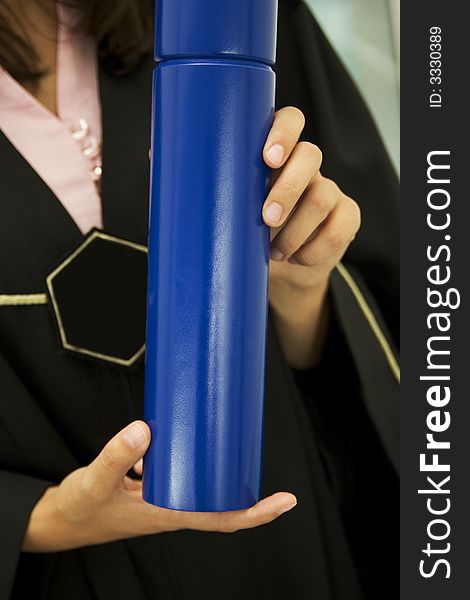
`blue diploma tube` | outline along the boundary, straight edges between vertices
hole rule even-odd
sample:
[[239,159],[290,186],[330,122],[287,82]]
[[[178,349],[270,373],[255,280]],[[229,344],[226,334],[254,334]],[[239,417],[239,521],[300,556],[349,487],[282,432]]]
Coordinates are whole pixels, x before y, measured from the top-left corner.
[[262,149],[273,118],[275,77],[270,65],[274,62],[278,0],[158,0],[156,22],[156,67],[154,75],[152,130],[145,417],[152,430],[152,441],[144,462],[144,499],[164,508],[193,511],[222,511],[248,508],[259,499],[261,466],[269,249],[269,229],[261,221],[269,172],[262,160]]

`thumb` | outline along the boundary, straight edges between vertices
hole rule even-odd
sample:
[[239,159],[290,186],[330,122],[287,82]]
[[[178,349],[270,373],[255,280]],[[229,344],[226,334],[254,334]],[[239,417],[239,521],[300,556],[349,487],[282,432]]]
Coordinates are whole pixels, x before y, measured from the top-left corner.
[[127,473],[140,458],[144,455],[149,445],[151,436],[149,427],[142,421],[135,421],[122,430],[109,441],[94,461],[89,465],[87,477],[90,484],[94,486],[100,491],[105,493],[112,493],[116,488],[120,486],[123,479]]

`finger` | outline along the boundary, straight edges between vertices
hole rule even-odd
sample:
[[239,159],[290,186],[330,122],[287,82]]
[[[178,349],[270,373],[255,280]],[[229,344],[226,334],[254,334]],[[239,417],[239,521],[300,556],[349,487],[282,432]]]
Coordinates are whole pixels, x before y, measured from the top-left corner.
[[309,266],[324,266],[330,269],[334,267],[341,259],[360,227],[360,210],[356,202],[347,196],[343,196],[337,206],[329,216],[319,230],[317,235],[310,241],[300,248],[288,261],[292,263]]
[[228,533],[234,532],[238,530],[252,528],[269,523],[296,506],[297,500],[293,494],[280,492],[262,500],[252,507],[245,510],[214,513],[179,513],[180,527],[187,529],[193,529],[203,531],[212,531]]
[[141,421],[135,421],[120,432],[109,441],[95,460],[87,467],[84,479],[86,485],[95,488],[97,496],[111,493],[120,486],[127,473],[145,453],[150,442],[150,431],[147,425]]
[[263,152],[263,156],[266,164],[272,168],[279,168],[286,162],[294,148],[300,136],[305,124],[305,118],[302,112],[298,109],[294,107],[285,107],[276,112],[273,124],[266,141]]
[[298,250],[307,241],[335,207],[342,196],[342,192],[335,183],[319,174],[308,186],[297,207],[287,222],[276,234],[271,245],[271,259],[280,261],[288,258]]
[[265,202],[263,209],[263,217],[266,224],[272,227],[278,227],[282,225],[302,195],[304,191],[321,166],[322,156],[321,152],[318,147],[308,142],[300,142],[295,148],[289,160],[271,189]]
[[143,472],[143,460],[142,458],[134,465],[133,469],[136,474],[140,476],[142,476]]
[[123,485],[125,490],[132,491],[141,491],[142,487],[142,481],[133,479],[130,477],[125,477],[123,481]]

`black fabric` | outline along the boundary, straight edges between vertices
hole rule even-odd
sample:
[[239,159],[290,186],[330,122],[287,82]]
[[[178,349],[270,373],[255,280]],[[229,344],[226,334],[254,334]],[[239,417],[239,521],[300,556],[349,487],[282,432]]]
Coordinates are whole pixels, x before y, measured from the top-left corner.
[[[306,371],[294,371],[295,381],[304,399],[318,443],[319,454],[331,494],[341,518],[356,566],[366,597],[375,598],[382,583],[390,577],[390,566],[388,562],[399,554],[399,541],[396,533],[399,528],[399,514],[396,508],[399,503],[399,489],[396,472],[386,458],[385,451],[375,430],[362,398],[360,382],[350,348],[338,319],[333,319],[329,331],[320,363],[316,368]],[[381,550],[385,539],[390,546],[384,555]],[[399,597],[392,581],[392,597]],[[334,305],[335,300],[332,296],[329,301]]]
[[62,261],[47,278],[49,291],[54,300],[54,309],[62,345],[64,349],[93,360],[124,361],[134,364],[140,351],[141,358],[145,337],[147,252],[142,248],[138,248],[119,238],[103,236],[94,229],[81,245]]
[[0,540],[2,546],[6,551],[1,554],[2,566],[0,585],[0,597],[7,598],[7,591],[12,585],[17,563],[30,513],[38,500],[51,483],[43,480],[5,471],[0,471],[0,483],[1,487],[0,502],[1,520],[8,525],[2,528],[2,536]]
[[322,149],[324,160],[322,171],[324,175],[332,178],[343,190],[360,204],[362,211],[362,226],[346,256],[346,261],[357,267],[381,310],[396,345],[399,339],[399,182],[376,127],[356,87],[304,3],[300,0],[280,1],[279,10],[278,48],[276,69],[277,75],[277,106],[293,105],[301,109],[307,117],[303,138],[314,142]]
[[[364,317],[360,307],[357,302],[348,291],[348,286],[338,272],[334,272],[331,281],[333,304],[339,322],[344,331],[353,359],[361,380],[361,390],[363,401],[383,443],[384,449],[397,472],[399,471],[399,442],[400,424],[397,397],[396,375],[392,372],[389,361],[384,361],[384,352],[370,326],[364,329]],[[381,316],[369,291],[355,269],[350,267],[350,273],[354,274],[356,283],[360,284],[362,293],[368,302],[370,308],[375,308],[375,318],[381,324]],[[381,331],[386,334],[385,326],[382,322]]]
[[[392,527],[397,514],[396,477],[390,463],[396,452],[397,381],[377,339],[346,282],[337,273],[332,276],[332,343],[320,372],[307,373],[297,382],[286,364],[272,327],[268,342],[263,493],[284,489],[298,494],[299,506],[278,521],[265,527],[230,535],[179,532],[54,554],[19,554],[20,541],[32,507],[49,482],[57,483],[70,471],[89,462],[114,433],[142,414],[143,366],[130,372],[105,363],[93,363],[59,351],[51,306],[0,306],[0,509],[0,598],[11,598],[45,598],[52,600],[237,599],[285,598],[331,600],[394,599],[398,597],[398,528]],[[363,207],[363,229],[345,259],[362,277],[361,286],[380,322],[386,324],[397,341],[397,181],[374,126],[357,91],[303,3],[281,0],[278,57],[278,105],[293,104],[303,109],[307,118],[306,136],[324,149],[326,174],[335,178]],[[47,186],[0,133],[0,294],[45,292],[45,274],[84,240],[78,228]],[[101,72],[103,120],[103,215],[106,232],[146,245],[151,57],[126,78],[113,78]]]

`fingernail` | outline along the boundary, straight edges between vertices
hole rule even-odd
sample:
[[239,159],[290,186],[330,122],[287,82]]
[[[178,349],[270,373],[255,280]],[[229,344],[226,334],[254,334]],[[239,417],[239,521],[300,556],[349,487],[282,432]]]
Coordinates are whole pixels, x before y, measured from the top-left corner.
[[282,161],[284,157],[284,148],[279,144],[273,144],[275,145],[271,146],[267,152],[267,156],[270,161],[275,164],[281,164]]
[[297,504],[297,502],[294,502],[294,503],[287,505],[286,505],[279,509],[278,514],[278,516],[281,516],[283,514],[284,514],[294,508]]
[[282,214],[283,210],[281,205],[275,202],[271,202],[264,210],[264,215],[267,221],[272,225],[278,224],[281,219]]
[[284,256],[282,252],[278,249],[274,247],[273,246],[270,250],[270,258],[275,261],[282,261],[284,258]]
[[138,424],[134,424],[128,427],[123,436],[129,446],[134,449],[137,449],[143,446],[147,442],[147,437],[142,427]]

